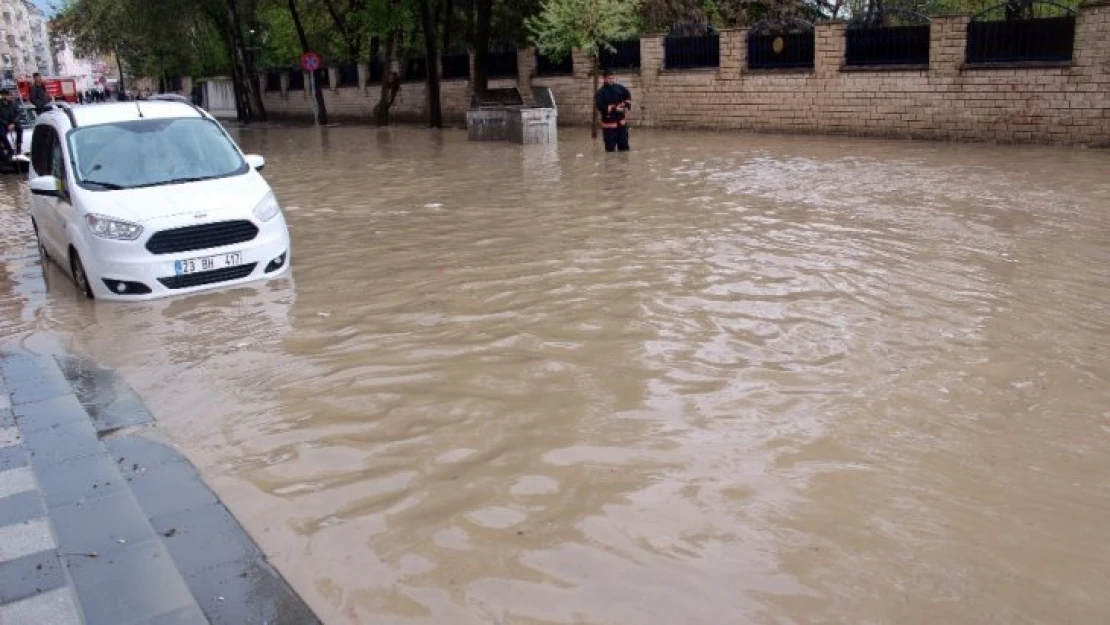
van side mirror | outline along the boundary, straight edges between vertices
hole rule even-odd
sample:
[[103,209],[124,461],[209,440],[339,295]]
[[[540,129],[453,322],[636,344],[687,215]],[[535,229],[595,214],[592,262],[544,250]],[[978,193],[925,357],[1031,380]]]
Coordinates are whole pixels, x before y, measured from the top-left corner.
[[58,186],[58,180],[53,176],[48,175],[44,176],[40,176],[30,179],[29,186],[32,194],[47,197],[59,197]]
[[265,159],[263,156],[255,154],[248,155],[245,155],[245,160],[249,166],[258,171],[262,171],[265,166]]

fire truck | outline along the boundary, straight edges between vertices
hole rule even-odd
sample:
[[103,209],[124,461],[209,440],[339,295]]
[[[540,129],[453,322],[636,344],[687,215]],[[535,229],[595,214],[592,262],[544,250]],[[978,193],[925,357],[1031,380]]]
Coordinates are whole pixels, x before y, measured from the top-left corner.
[[[77,98],[76,81],[71,78],[66,78],[44,78],[43,81],[49,96],[55,100],[63,100],[72,104],[77,104]],[[22,100],[26,102],[30,102],[30,94],[31,82],[28,80],[20,80],[17,84],[18,91]]]

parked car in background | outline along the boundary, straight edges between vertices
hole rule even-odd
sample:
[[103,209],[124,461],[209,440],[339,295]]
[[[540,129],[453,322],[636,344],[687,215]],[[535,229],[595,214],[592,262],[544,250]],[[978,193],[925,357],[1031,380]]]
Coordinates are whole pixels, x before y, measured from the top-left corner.
[[[34,106],[25,102],[22,106],[19,127],[13,132],[8,132],[8,140],[12,147],[20,146],[22,150],[17,154],[0,156],[0,168],[9,172],[15,171],[21,173],[27,171],[30,163],[31,136],[37,117]],[[16,132],[22,136],[21,140],[17,137]]]
[[36,122],[31,141],[30,191],[32,223],[42,252],[70,273],[80,293],[90,299],[141,300],[228,286],[280,276],[289,270],[290,240],[283,213],[268,183],[259,173],[266,161],[259,155],[245,155],[218,121],[180,96],[156,96],[147,101],[75,107],[62,103],[52,103]]

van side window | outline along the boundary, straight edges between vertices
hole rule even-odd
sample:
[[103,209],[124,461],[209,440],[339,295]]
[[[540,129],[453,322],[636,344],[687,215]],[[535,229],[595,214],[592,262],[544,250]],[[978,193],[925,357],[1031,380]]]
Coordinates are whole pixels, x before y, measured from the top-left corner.
[[65,201],[70,201],[67,175],[66,170],[65,154],[60,141],[60,137],[56,133],[52,133],[54,136],[52,144],[51,154],[50,173],[54,176],[57,181],[57,187],[61,198]]
[[65,157],[60,141],[55,133],[54,139],[51,145],[51,153],[50,174],[64,182],[66,176]]
[[52,127],[45,125],[40,125],[35,127],[32,137],[31,152],[31,165],[36,175],[46,175],[52,173],[53,155],[57,134]]

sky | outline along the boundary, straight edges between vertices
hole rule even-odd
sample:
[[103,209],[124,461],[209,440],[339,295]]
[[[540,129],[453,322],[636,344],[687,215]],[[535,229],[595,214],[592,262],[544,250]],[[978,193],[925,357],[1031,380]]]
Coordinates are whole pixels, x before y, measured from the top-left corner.
[[49,5],[54,4],[61,5],[61,2],[49,2],[46,0],[32,0],[32,2],[45,12],[46,16],[52,16],[54,9]]

